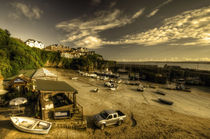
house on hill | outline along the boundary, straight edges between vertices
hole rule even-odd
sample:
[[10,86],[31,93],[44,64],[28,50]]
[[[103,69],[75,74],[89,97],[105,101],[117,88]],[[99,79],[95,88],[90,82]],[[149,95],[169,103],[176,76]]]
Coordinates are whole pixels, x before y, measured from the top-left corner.
[[37,48],[44,49],[44,44],[42,42],[31,39],[29,39],[24,43],[27,45],[31,47],[36,47]]
[[52,44],[54,45],[50,45],[46,47],[45,46],[45,50],[50,51],[58,51],[62,52],[66,51],[70,51],[73,49],[71,48],[70,47],[57,44]]
[[61,57],[70,58],[78,58],[83,55],[85,55],[85,53],[73,52],[62,52],[61,55]]
[[83,47],[79,47],[75,50],[81,52],[86,52],[84,53],[88,52],[88,49]]

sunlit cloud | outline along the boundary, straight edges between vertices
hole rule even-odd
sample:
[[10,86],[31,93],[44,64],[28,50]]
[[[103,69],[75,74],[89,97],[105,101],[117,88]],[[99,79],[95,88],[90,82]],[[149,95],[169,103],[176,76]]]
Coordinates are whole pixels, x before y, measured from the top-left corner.
[[157,6],[157,8],[160,8],[168,4],[174,0],[166,0],[166,1]]
[[16,13],[9,13],[9,15],[8,16],[13,19],[20,19],[20,15],[19,15]]
[[67,38],[61,41],[61,42],[65,43],[70,42],[74,44],[76,46],[80,46],[95,49],[93,48],[98,48],[103,45],[108,44],[115,44],[115,42],[110,42],[106,40],[100,38],[99,33],[106,30],[118,27],[121,27],[131,23],[135,21],[135,19],[136,19],[143,14],[144,9],[141,9],[132,15],[130,16],[123,16],[121,11],[117,9],[113,9],[115,10],[105,11],[101,11],[97,13],[95,13],[95,18],[91,18],[87,20],[84,20],[81,18],[74,19],[69,21],[65,21],[60,23],[56,25],[56,28],[65,31],[67,34]]
[[161,27],[148,30],[148,31],[133,35],[128,35],[123,38],[119,43],[128,44],[133,44],[133,43],[137,44],[152,45],[156,45],[162,43],[168,43],[173,42],[174,44],[174,40],[185,39],[190,38],[194,39],[192,43],[191,41],[184,43],[180,43],[176,41],[177,45],[193,45],[191,46],[198,45],[209,45],[210,41],[210,11],[210,7],[205,7],[205,8],[194,10],[188,11],[181,14],[164,20],[163,24]]
[[145,9],[140,9],[139,11],[135,13],[132,17],[132,19],[136,19],[137,18],[141,15],[143,14],[144,10]]
[[79,41],[74,42],[78,45],[76,46],[85,46],[90,49],[94,49],[100,46],[100,44],[101,46],[103,42],[100,38],[92,36],[89,36]]
[[[57,29],[65,31],[67,35],[65,39],[60,42],[66,43],[70,43],[69,42],[75,46],[87,47],[88,48],[95,49],[105,45],[119,45],[134,44],[148,46],[152,46],[162,44],[166,44],[172,46],[206,46],[210,44],[210,7],[205,7],[200,9],[192,10],[184,12],[176,16],[165,19],[160,27],[153,28],[146,31],[135,34],[125,36],[121,38],[117,41],[107,40],[99,35],[100,32],[110,29],[124,26],[134,22],[138,18],[144,13],[144,9],[141,9],[132,15],[129,16],[123,15],[123,12],[117,9],[106,11],[102,11],[95,13],[95,17],[85,20],[81,18],[77,18],[69,21],[65,21],[58,24],[56,26]],[[162,7],[173,0],[169,0],[161,4],[158,8]],[[151,16],[155,15],[158,10],[152,12],[150,15]]]
[[148,15],[147,16],[147,17],[151,17],[155,15],[159,10],[160,9],[156,9],[154,10]]
[[36,7],[33,7],[29,5],[27,5],[23,3],[17,2],[13,2],[15,3],[11,3],[12,7],[16,8],[15,9],[15,12],[9,14],[9,16],[15,18],[15,19],[19,19],[22,15],[28,18],[29,19],[39,19],[41,18],[41,14],[44,12],[42,10]]
[[153,11],[147,15],[148,18],[153,16],[157,14],[157,13],[160,9],[161,8],[166,5],[173,1],[174,0],[168,0],[155,7]]

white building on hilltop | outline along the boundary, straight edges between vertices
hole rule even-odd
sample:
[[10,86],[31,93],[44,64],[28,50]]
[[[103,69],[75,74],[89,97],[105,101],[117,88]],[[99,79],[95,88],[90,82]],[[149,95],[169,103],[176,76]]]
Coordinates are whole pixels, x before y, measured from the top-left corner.
[[44,44],[42,42],[31,39],[29,39],[24,43],[27,45],[31,47],[34,47],[42,49],[44,48]]

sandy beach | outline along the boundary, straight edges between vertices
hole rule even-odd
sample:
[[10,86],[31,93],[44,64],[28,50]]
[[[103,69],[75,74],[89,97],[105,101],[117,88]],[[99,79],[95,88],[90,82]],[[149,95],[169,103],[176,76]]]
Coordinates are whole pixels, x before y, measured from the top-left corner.
[[[73,138],[190,138],[188,139],[197,138],[210,138],[210,88],[202,87],[192,87],[190,92],[186,92],[171,90],[166,90],[162,89],[163,85],[154,84],[159,87],[155,89],[151,88],[146,88],[144,92],[137,92],[136,90],[137,86],[135,86],[120,84],[116,91],[112,91],[105,87],[104,86],[104,81],[82,76],[75,72],[61,69],[50,69],[49,70],[58,75],[58,80],[65,81],[74,88],[78,90],[77,101],[79,104],[83,106],[84,114],[88,122],[88,128],[84,131],[59,128],[52,128],[48,135],[35,135],[21,132],[15,129],[7,117],[0,115],[0,138]],[[105,109],[111,109],[120,110],[127,115],[126,121],[120,126],[106,127],[103,131],[94,127],[92,120],[92,116],[100,112]],[[157,101],[159,97],[171,100],[175,103],[172,106],[161,104]],[[167,95],[163,96],[153,93],[157,90],[163,90]],[[99,92],[92,92],[94,88],[99,88]],[[70,79],[73,77],[79,77],[75,80]],[[145,85],[149,84],[145,82],[141,82]]]

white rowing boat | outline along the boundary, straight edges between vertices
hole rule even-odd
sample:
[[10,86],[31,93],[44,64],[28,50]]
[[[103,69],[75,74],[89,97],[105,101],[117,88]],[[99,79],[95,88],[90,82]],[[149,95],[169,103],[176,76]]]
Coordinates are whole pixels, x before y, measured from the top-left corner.
[[11,120],[14,126],[19,130],[30,133],[39,134],[48,134],[48,133],[52,126],[52,123],[50,122],[45,121],[38,119],[27,117],[10,117]]

